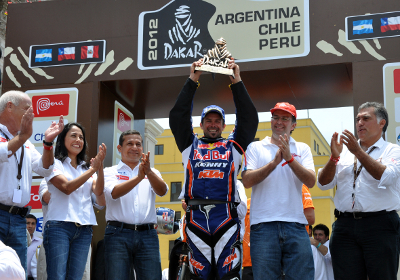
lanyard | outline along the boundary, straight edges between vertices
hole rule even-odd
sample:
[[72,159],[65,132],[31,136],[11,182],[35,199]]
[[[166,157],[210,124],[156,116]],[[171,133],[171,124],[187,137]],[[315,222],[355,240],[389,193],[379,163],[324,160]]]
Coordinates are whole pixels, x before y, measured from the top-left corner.
[[[361,163],[360,166],[357,171],[357,158],[355,155],[354,160],[354,165],[353,169],[354,177],[353,187],[352,200],[353,198],[352,205],[352,209],[354,208],[355,202],[355,193],[356,181],[361,172],[363,166]],[[371,150],[367,153],[368,155],[377,147],[375,146],[371,148]]]
[[[20,189],[20,181],[22,177],[21,170],[22,172],[22,167],[24,155],[24,145],[22,145],[21,155],[19,163],[16,154],[15,152],[14,154],[17,164],[18,168],[18,173],[17,177],[18,181],[18,189]],[[9,137],[0,129],[0,130],[4,135],[7,141],[10,141]]]

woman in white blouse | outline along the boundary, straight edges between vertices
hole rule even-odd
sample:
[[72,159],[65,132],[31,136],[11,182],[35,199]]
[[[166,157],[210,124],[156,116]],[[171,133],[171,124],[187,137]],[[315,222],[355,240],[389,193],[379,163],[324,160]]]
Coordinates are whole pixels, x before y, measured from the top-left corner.
[[98,196],[102,195],[104,188],[103,161],[106,154],[106,148],[104,144],[100,145],[98,154],[88,162],[86,154],[87,146],[84,128],[79,123],[68,123],[58,137],[55,150],[55,164],[52,174],[46,179],[51,197],[48,207],[47,218],[44,233],[44,245],[46,253],[47,271],[48,279],[55,280],[62,279],[75,280],[81,280],[84,272],[88,252],[92,237],[92,226],[97,224],[95,214],[92,206],[91,197],[92,192]]

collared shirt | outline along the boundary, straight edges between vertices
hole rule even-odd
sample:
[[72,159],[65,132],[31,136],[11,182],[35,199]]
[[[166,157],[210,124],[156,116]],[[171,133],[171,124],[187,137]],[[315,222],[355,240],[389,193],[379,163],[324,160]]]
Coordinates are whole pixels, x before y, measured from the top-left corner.
[[[387,142],[380,138],[375,144],[368,148],[367,153],[375,146],[376,147],[369,155],[375,160],[386,166],[386,168],[380,180],[377,180],[370,175],[367,170],[363,167],[356,181],[355,190],[353,190],[354,174],[354,160],[355,156],[344,146],[337,165],[335,175],[332,182],[322,186],[318,180],[318,187],[322,190],[332,189],[337,184],[337,190],[334,199],[335,207],[342,212],[372,212],[384,210],[390,211],[393,210],[400,211],[400,146]],[[351,194],[355,193],[355,202],[353,210],[352,208],[353,199]],[[360,162],[357,159],[357,170],[360,166]],[[320,175],[321,168],[317,174]]]
[[324,260],[323,256],[314,245],[311,245],[312,255],[313,253],[314,267],[315,272],[314,275],[314,280],[329,280],[327,270],[326,263]]
[[[27,270],[28,276],[33,276],[33,275],[31,271],[31,266],[32,258],[34,257],[36,258],[35,254],[37,249],[37,247],[41,245],[43,241],[42,239],[37,237],[38,236],[33,235],[31,243],[28,248],[27,251]],[[37,267],[33,268],[36,269],[36,268]]]
[[25,278],[25,271],[21,264],[20,260],[14,249],[10,248],[12,247],[6,246],[0,239],[0,279],[5,280],[24,280]]
[[[289,222],[297,222],[303,224],[308,224],[303,212],[302,193],[302,183],[293,172],[289,165],[282,159],[275,169],[262,181],[252,187],[252,195],[250,217],[251,226],[252,225],[264,222],[280,221]],[[271,138],[268,136],[261,141],[252,142],[249,146],[246,152],[248,170],[256,170],[268,164],[274,159],[279,147],[271,143]],[[300,142],[296,142],[291,136],[289,142],[291,152],[295,160],[307,169],[315,171],[313,159],[310,148],[305,144]]]
[[[8,130],[6,126],[0,124],[0,176],[1,180],[0,193],[0,203],[11,206],[12,205],[23,207],[28,204],[30,200],[32,177],[32,170],[38,174],[45,177],[50,175],[53,169],[53,165],[47,169],[43,168],[42,157],[29,140],[24,143],[24,156],[21,171],[22,178],[20,181],[20,188],[22,191],[21,203],[13,203],[14,190],[18,188],[18,181],[17,177],[18,173],[18,166],[21,156],[21,147],[16,152],[16,157],[13,155],[9,158],[8,143],[4,134],[5,133],[9,139],[13,139],[14,137]],[[16,159],[17,156],[18,162]]]
[[[48,189],[48,187],[47,183],[45,179],[43,179],[40,184],[39,191],[39,195],[42,206],[43,217],[42,228],[44,229],[47,221],[47,217],[48,205],[47,203],[43,201],[43,196]],[[96,199],[97,201],[96,195],[93,193],[92,192],[91,199],[92,203],[95,208],[99,210],[101,210],[105,208],[105,206],[101,206],[97,204]],[[45,231],[42,231],[42,236],[44,232]]]
[[96,180],[97,175],[93,174],[85,183],[69,195],[62,192],[50,182],[51,179],[59,175],[63,175],[70,181],[78,177],[88,170],[83,167],[84,162],[78,165],[76,169],[71,165],[71,160],[68,156],[63,163],[59,160],[55,158],[55,166],[51,175],[45,178],[47,182],[49,191],[51,195],[50,201],[48,205],[47,220],[75,222],[84,225],[97,225],[96,219],[91,200],[93,180]]
[[[130,224],[146,224],[151,223],[155,224],[157,222],[156,218],[155,203],[156,194],[153,189],[147,177],[147,176],[129,192],[123,196],[116,199],[113,199],[111,194],[115,186],[133,178],[138,175],[139,167],[139,163],[133,170],[127,165],[121,161],[117,164],[104,170],[105,183],[106,213],[106,221],[117,221]],[[160,172],[152,167],[153,172],[162,178]],[[167,191],[164,195],[168,194],[168,185],[166,184]]]
[[329,239],[323,244],[326,248],[327,246],[328,251],[326,255],[324,256],[323,256],[325,261],[327,274],[328,276],[328,280],[334,280],[334,278],[332,262],[329,245],[330,241]]

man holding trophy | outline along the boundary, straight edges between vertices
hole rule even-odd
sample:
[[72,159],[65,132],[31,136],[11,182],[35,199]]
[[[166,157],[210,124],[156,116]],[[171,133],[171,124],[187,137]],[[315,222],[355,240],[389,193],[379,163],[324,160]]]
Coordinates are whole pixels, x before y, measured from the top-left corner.
[[[241,165],[242,156],[248,145],[253,141],[258,125],[258,117],[256,109],[241,79],[239,66],[234,62],[229,53],[220,50],[224,50],[220,39],[210,54],[214,54],[212,67],[203,68],[203,59],[193,63],[190,69],[190,75],[179,95],[169,117],[171,129],[173,133],[178,147],[182,155],[182,162],[185,169],[185,178],[184,187],[179,198],[184,198],[188,206],[186,212],[186,239],[189,249],[189,260],[191,275],[191,279],[240,279],[241,258],[240,229],[237,207],[240,201],[236,186],[236,178]],[[230,86],[236,106],[236,124],[234,129],[227,139],[220,137],[225,127],[225,114],[223,109],[215,105],[208,106],[202,110],[200,126],[204,133],[203,137],[199,138],[193,133],[191,117],[192,104],[195,92],[199,86],[198,81],[203,69],[208,71],[224,64],[228,66],[222,71],[212,71],[220,73],[226,71],[232,83]],[[221,57],[223,61],[217,62]]]

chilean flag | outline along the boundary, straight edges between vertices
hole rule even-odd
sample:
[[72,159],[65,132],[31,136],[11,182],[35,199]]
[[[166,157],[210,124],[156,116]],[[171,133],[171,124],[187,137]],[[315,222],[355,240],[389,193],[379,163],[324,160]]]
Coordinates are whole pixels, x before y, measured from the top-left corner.
[[381,32],[386,32],[392,30],[400,30],[400,16],[396,16],[398,17],[381,18]]
[[95,58],[99,58],[98,49],[99,51],[99,47],[98,45],[96,46],[82,46],[81,49],[81,59]]
[[70,59],[75,60],[75,47],[70,47],[66,48],[59,48],[58,51],[58,61],[61,61],[65,59],[67,60]]

